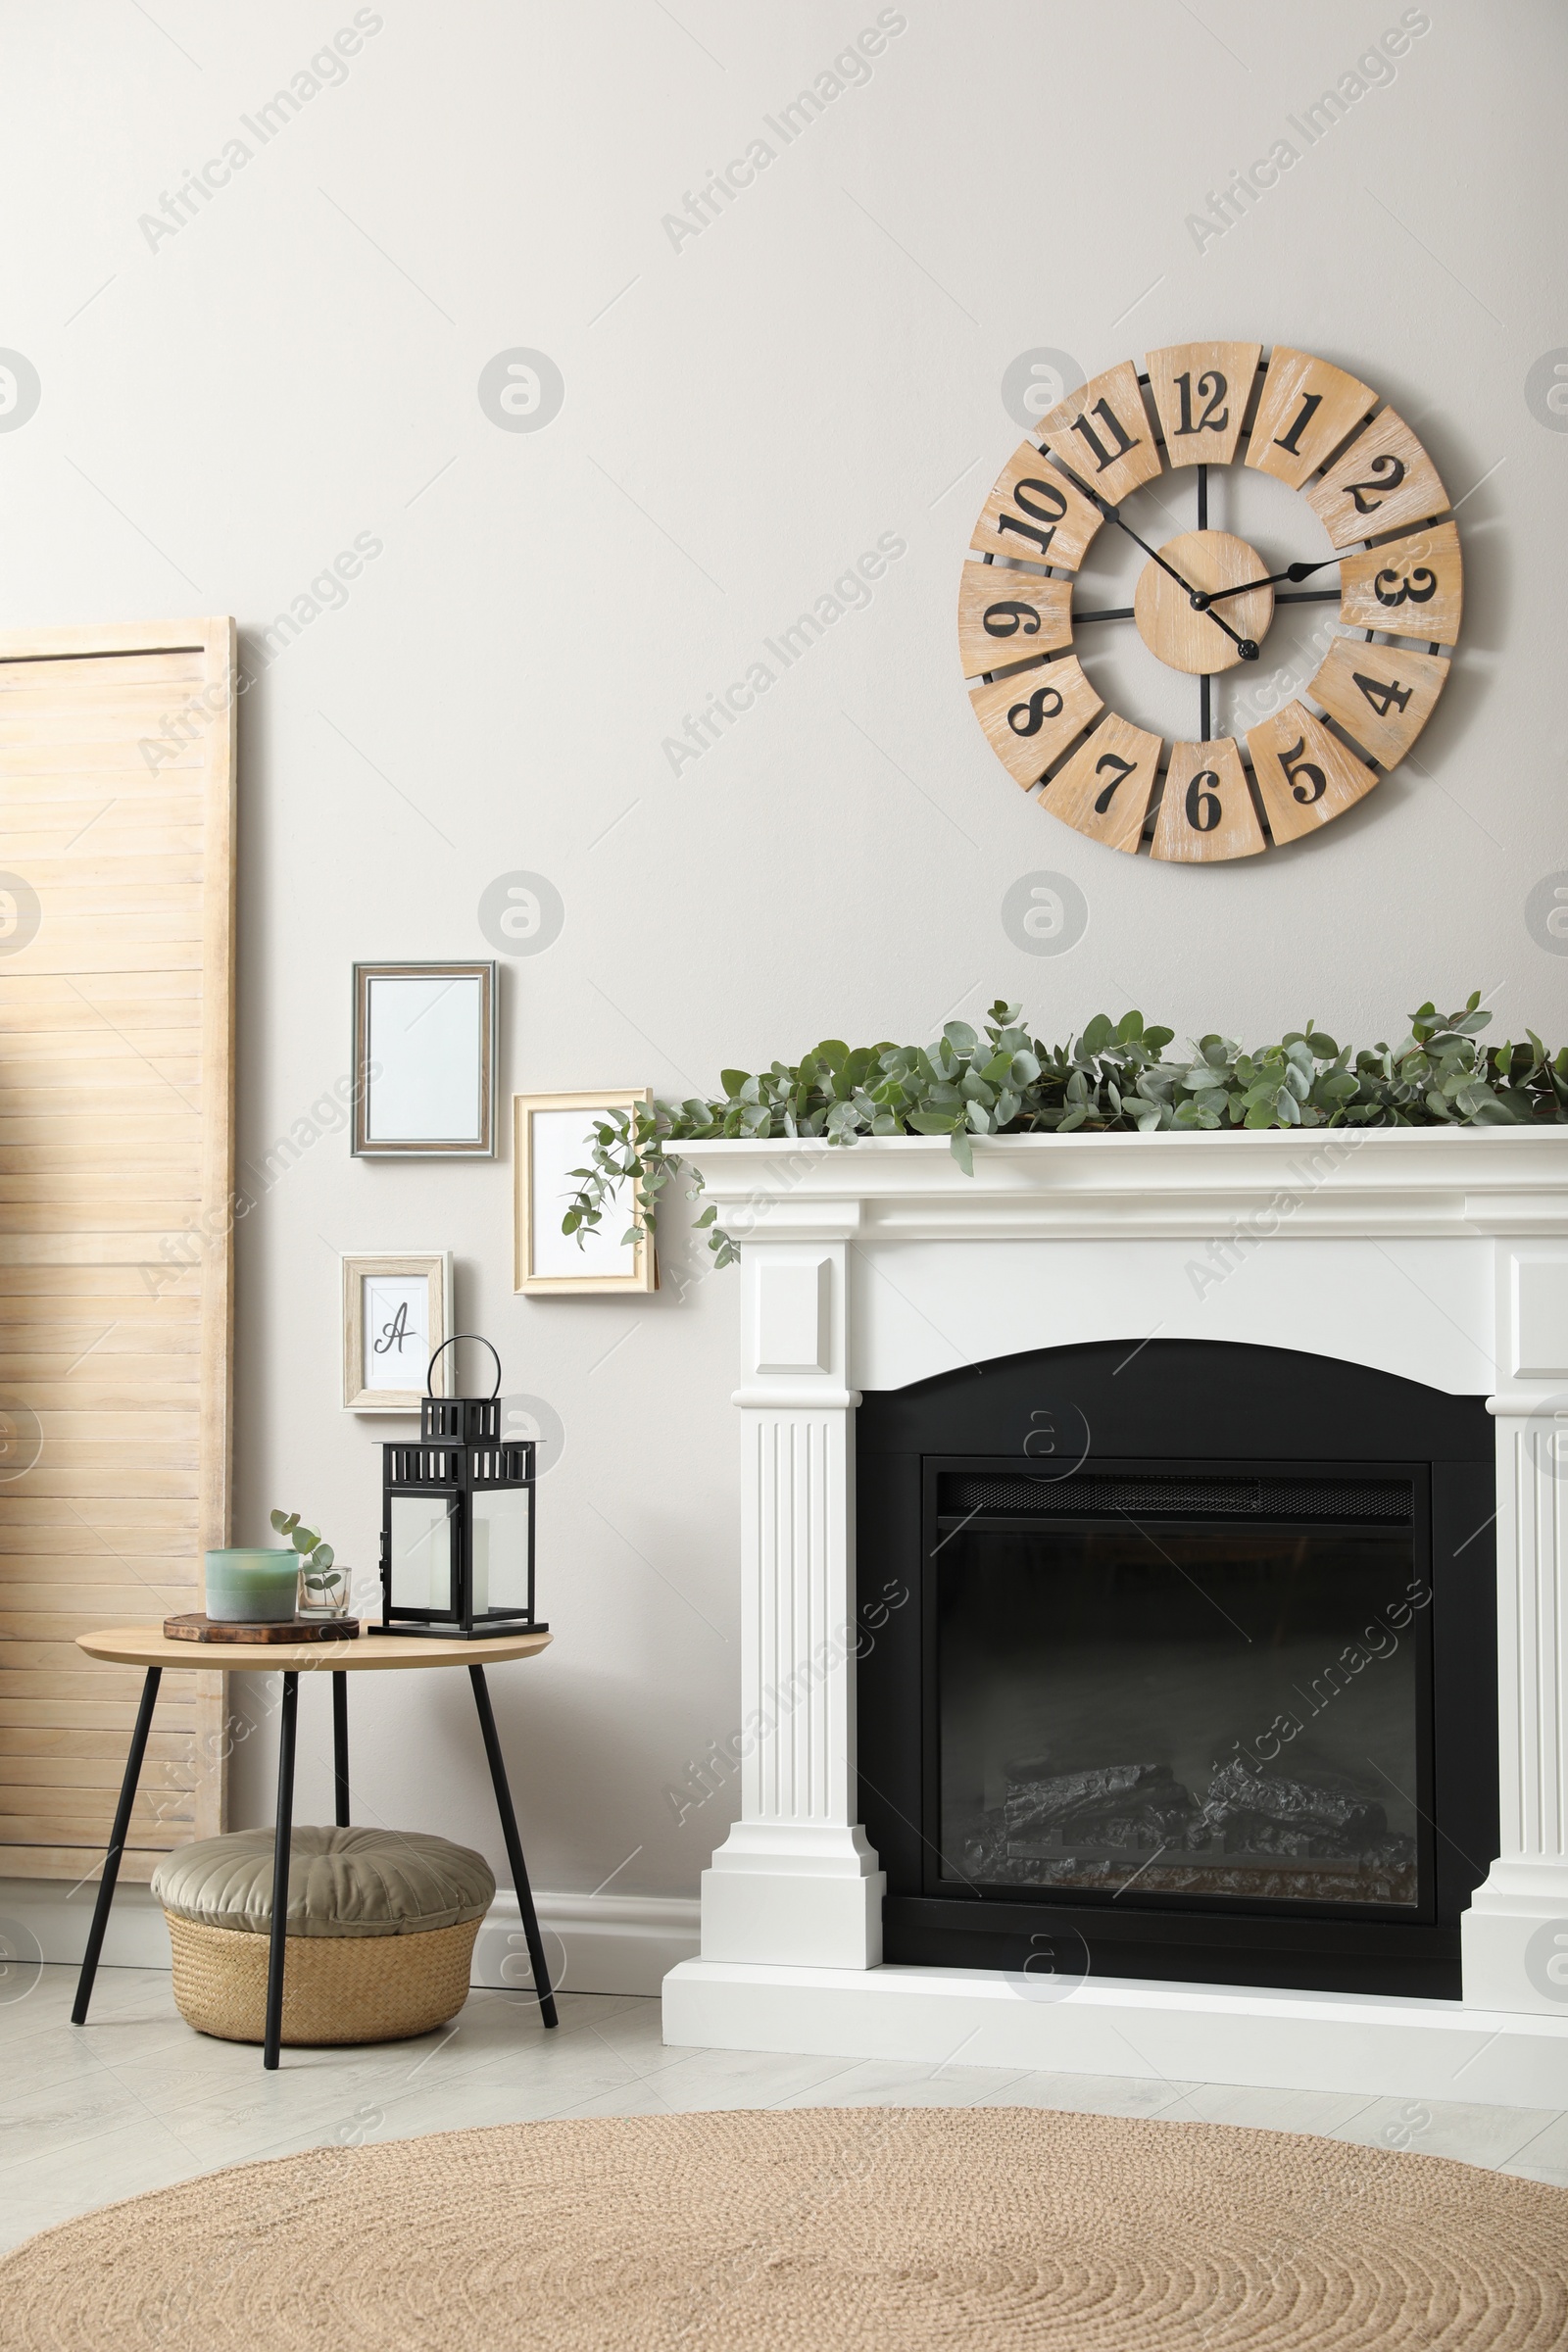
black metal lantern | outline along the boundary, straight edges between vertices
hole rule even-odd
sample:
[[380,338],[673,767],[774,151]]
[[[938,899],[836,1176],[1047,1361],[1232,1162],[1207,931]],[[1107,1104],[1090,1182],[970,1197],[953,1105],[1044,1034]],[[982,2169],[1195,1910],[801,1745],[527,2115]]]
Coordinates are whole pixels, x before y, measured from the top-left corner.
[[502,1365],[493,1345],[480,1339],[496,1361],[496,1387],[489,1398],[436,1397],[429,1392],[440,1348],[430,1360],[418,1442],[383,1445],[383,1522],[381,1538],[382,1632],[466,1640],[547,1629],[534,1618],[534,1520],[535,1440],[502,1441],[499,1396]]

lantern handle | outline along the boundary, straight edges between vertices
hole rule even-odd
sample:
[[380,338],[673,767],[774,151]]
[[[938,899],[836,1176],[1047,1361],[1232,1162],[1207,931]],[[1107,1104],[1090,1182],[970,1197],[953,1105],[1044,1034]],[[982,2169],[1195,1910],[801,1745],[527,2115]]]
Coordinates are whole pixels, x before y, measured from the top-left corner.
[[433,1400],[434,1393],[432,1384],[434,1369],[441,1353],[448,1348],[454,1348],[461,1339],[471,1339],[487,1348],[495,1362],[496,1370],[495,1386],[492,1391],[491,1401],[499,1396],[502,1373],[501,1361],[498,1352],[490,1342],[481,1335],[473,1334],[457,1334],[441,1343],[432,1355],[427,1370],[427,1382],[426,1393]]

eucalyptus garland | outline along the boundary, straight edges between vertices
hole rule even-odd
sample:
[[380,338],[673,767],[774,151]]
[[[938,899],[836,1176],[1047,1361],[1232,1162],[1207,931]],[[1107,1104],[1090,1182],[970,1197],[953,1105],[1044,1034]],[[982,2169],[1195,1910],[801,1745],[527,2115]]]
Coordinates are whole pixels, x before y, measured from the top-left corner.
[[[1176,1033],[1129,1010],[1118,1022],[1098,1013],[1075,1041],[1054,1047],[1029,1034],[1018,1005],[996,1002],[981,1034],[954,1020],[930,1046],[820,1044],[794,1065],[775,1060],[765,1071],[724,1070],[721,1098],[662,1102],[605,1113],[593,1129],[588,1166],[571,1171],[578,1184],[562,1224],[567,1235],[597,1228],[618,1188],[629,1185],[634,1220],[627,1241],[650,1221],[662,1189],[679,1169],[681,1140],[813,1138],[847,1148],[862,1136],[946,1135],[958,1165],[971,1176],[973,1137],[1004,1134],[1393,1126],[1568,1124],[1568,1047],[1552,1055],[1532,1030],[1523,1043],[1482,1047],[1476,1041],[1491,1019],[1476,993],[1459,1012],[1441,1016],[1430,1002],[1410,1017],[1409,1032],[1396,1047],[1344,1048],[1312,1024],[1251,1052],[1216,1032],[1200,1038],[1185,1057],[1164,1058]],[[698,1216],[720,1265],[739,1255],[710,1205]]]

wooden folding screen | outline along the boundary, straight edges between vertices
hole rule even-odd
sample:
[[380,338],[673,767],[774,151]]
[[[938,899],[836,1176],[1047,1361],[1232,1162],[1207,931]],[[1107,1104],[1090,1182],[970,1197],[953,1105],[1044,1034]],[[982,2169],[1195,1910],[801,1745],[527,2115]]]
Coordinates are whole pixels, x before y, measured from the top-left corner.
[[[101,1862],[138,1693],[138,1674],[89,1661],[73,1645],[76,1633],[200,1606],[202,1549],[227,1542],[230,1461],[234,755],[234,625],[213,620],[0,633],[0,1875],[79,1880]],[[122,1874],[143,1881],[169,1847],[222,1827],[224,1678],[207,1673],[166,1678]]]

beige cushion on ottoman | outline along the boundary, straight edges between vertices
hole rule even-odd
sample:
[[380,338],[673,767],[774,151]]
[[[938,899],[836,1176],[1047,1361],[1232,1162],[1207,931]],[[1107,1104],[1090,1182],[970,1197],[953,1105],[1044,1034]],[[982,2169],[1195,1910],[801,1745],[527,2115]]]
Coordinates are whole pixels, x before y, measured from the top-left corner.
[[[494,1877],[482,1855],[434,1836],[363,1827],[319,1828],[301,1826],[292,1831],[286,1933],[290,1936],[375,1936],[423,1933],[484,1918],[496,1892]],[[166,1912],[210,1926],[270,1935],[275,1833],[266,1828],[228,1834],[179,1848],[159,1865],[151,1884]]]
[[[358,2043],[402,2038],[426,2032],[454,2016],[466,1998],[473,1941],[495,1892],[495,1878],[481,1855],[433,1836],[373,1828],[295,1828],[291,1842],[282,2038],[288,2044]],[[261,2042],[264,2036],[274,1843],[270,1828],[195,1842],[160,1863],[152,1884],[171,1930],[175,2002],[189,2024],[221,2037]]]

